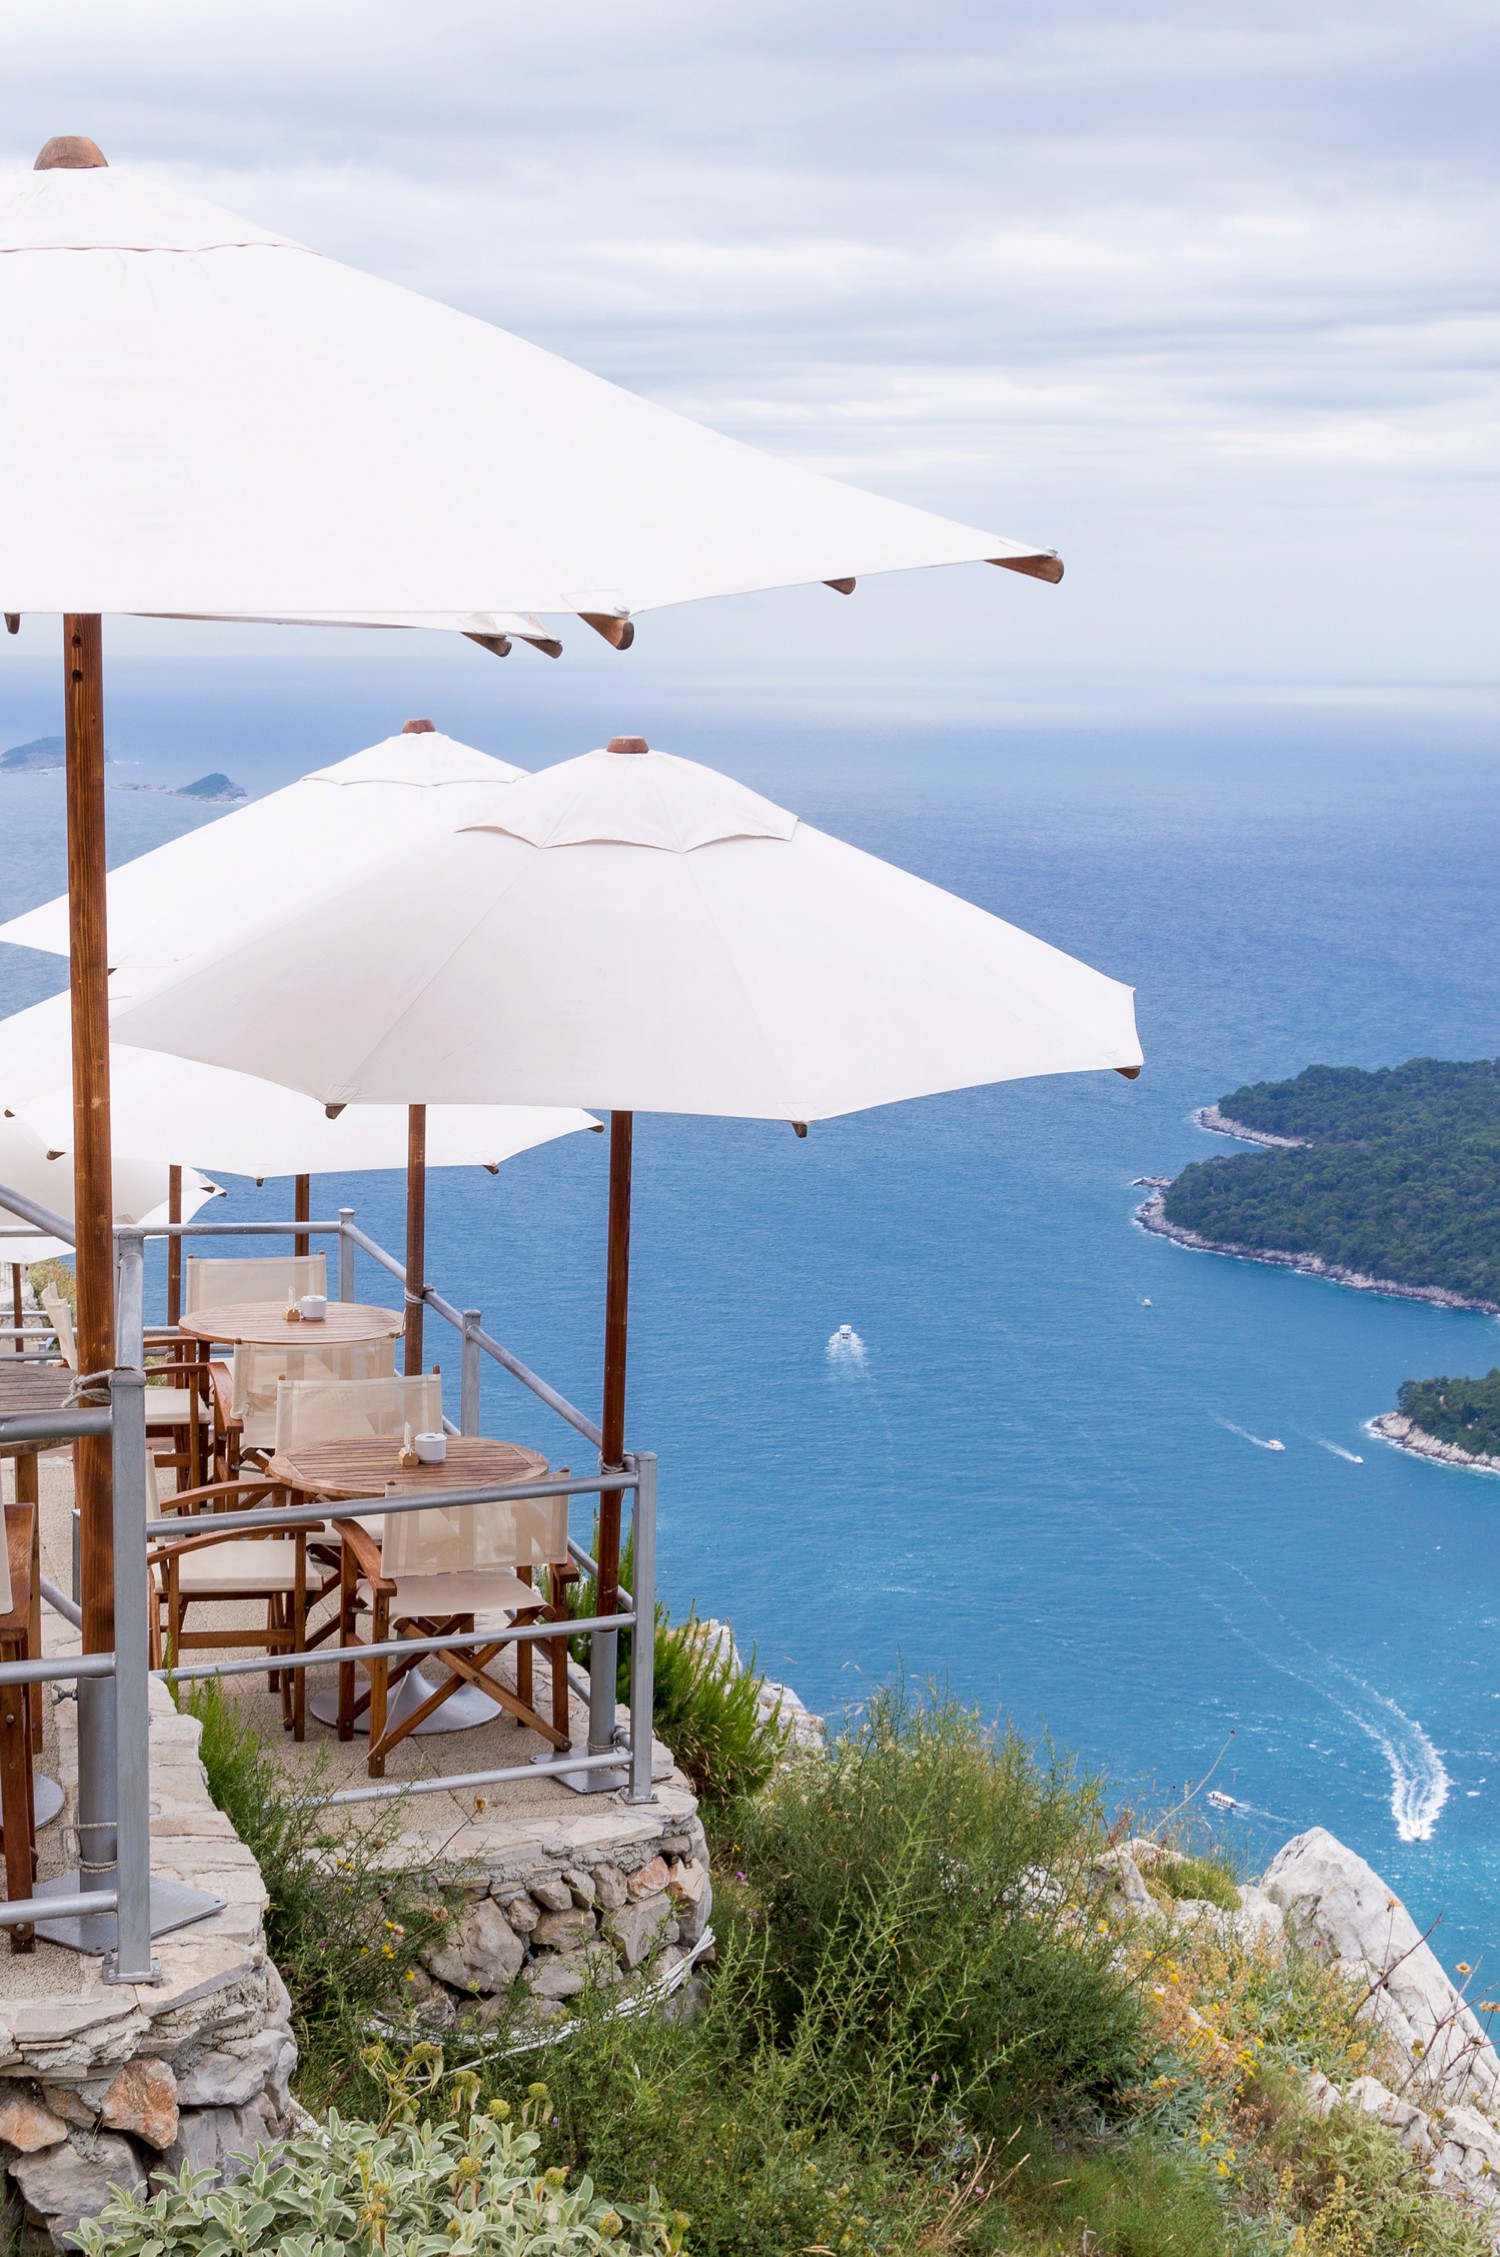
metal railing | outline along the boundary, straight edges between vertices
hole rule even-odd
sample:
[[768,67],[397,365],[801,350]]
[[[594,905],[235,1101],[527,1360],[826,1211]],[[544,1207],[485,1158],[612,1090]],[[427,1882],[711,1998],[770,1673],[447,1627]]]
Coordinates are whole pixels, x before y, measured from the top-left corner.
[[[0,1450],[45,1446],[107,1431],[112,1436],[115,1642],[113,1653],[42,1658],[0,1666],[0,1685],[75,1681],[80,1701],[79,1833],[88,1837],[101,1886],[0,1905],[0,1928],[99,1912],[115,1914],[115,1951],[105,1959],[108,1980],[145,1983],[158,1979],[151,1953],[149,1685],[153,1674],[173,1683],[264,1673],[263,1656],[150,1668],[151,1543],[183,1535],[189,1523],[147,1510],[145,1247],[148,1238],[337,1237],[338,1298],[353,1300],[357,1252],[374,1261],[460,1336],[460,1434],[479,1433],[482,1358],[488,1357],[597,1449],[601,1429],[483,1328],[480,1310],[457,1308],[429,1287],[409,1291],[402,1263],[356,1226],[351,1207],[330,1221],[187,1223],[117,1229],[117,1366],[107,1377],[110,1402],[0,1418]],[[651,1802],[657,1459],[652,1452],[635,1452],[620,1470],[357,1500],[361,1519],[547,1496],[630,1494],[633,1583],[614,1612],[571,1620],[274,1654],[276,1671],[359,1667],[363,1662],[526,1644],[586,1635],[589,1640],[589,1725],[587,1751],[561,1751],[526,1764],[341,1790],[325,1800],[336,1808],[419,1794],[472,1790],[545,1775],[572,1780],[603,1773],[623,1780],[628,1802]],[[317,1505],[216,1511],[213,1534],[250,1534],[327,1525],[331,1509]],[[1,1185],[0,1207],[44,1233],[72,1241],[71,1224]],[[615,1690],[620,1632],[632,1631],[628,1733],[617,1730]],[[79,1611],[44,1583],[43,1595],[71,1622]],[[596,1564],[569,1536],[569,1556],[588,1574]]]

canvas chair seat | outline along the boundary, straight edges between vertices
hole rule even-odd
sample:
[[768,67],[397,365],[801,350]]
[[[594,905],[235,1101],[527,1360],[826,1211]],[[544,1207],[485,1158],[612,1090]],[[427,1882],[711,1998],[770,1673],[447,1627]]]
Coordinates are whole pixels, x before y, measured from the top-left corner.
[[201,1420],[212,1420],[212,1404],[206,1402],[198,1389],[177,1386],[162,1388],[148,1385],[145,1394],[145,1414],[148,1427],[170,1426],[177,1427],[194,1424]]
[[390,1603],[391,1620],[445,1620],[456,1615],[514,1614],[538,1608],[542,1603],[541,1593],[509,1569],[490,1569],[476,1572],[397,1577]]
[[295,1542],[286,1538],[249,1538],[232,1539],[197,1551],[185,1552],[176,1563],[182,1591],[193,1598],[259,1596],[275,1591],[289,1593],[296,1589],[297,1549]]

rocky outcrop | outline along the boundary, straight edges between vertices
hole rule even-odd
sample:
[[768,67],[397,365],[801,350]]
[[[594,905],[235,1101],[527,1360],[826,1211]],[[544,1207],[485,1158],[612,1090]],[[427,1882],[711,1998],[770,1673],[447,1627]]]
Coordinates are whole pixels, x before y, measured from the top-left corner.
[[1408,2062],[1415,2078],[1453,2104],[1475,2104],[1493,2113],[1500,2104],[1500,2060],[1478,2021],[1443,1970],[1403,1904],[1364,1860],[1320,1827],[1296,1837],[1279,1852],[1264,1876],[1264,1892],[1282,1909],[1299,1942],[1335,1961],[1364,1992],[1361,2011],[1377,2022]]
[[1376,1416],[1369,1421],[1369,1430],[1386,1441],[1420,1456],[1462,1468],[1500,1472],[1500,1457],[1484,1453],[1470,1453],[1425,1431],[1402,1413],[1392,1412]]
[[[826,1736],[825,1719],[808,1710],[798,1694],[789,1686],[758,1677],[756,1705],[761,1720],[776,1719],[785,1731],[790,1749],[815,1750],[823,1746]],[[715,1618],[706,1618],[695,1626],[706,1652],[713,1658],[726,1658],[735,1678],[747,1674],[729,1624]]]

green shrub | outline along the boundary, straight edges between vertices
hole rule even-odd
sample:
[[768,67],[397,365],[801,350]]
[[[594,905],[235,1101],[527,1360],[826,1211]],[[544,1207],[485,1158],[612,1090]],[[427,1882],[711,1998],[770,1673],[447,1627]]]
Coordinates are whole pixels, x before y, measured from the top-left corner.
[[996,2244],[1013,2253],[1019,2244],[1044,2252],[1073,2251],[1105,2257],[1223,2257],[1231,2235],[1231,2218],[1210,2174],[1192,2157],[1155,2140],[1141,2137],[1067,2157],[1041,2149],[1025,2157],[1012,2182],[1002,2186],[998,2205],[1003,2215],[986,2220],[992,2233],[1004,2232]]
[[[754,1652],[746,1670],[736,1672],[726,1640],[722,1651],[708,1642],[695,1611],[674,1627],[664,1606],[657,1604],[653,1682],[653,1733],[670,1749],[702,1802],[712,1811],[756,1794],[770,1777],[785,1748],[786,1734],[776,1717],[762,1717],[757,1704],[762,1681],[754,1669]],[[630,1688],[631,1632],[620,1634],[616,1699],[628,1705]],[[595,1612],[598,1592],[591,1576],[578,1586],[572,1611],[581,1619]],[[627,1540],[621,1559],[621,1582],[630,1589],[633,1567],[632,1540]],[[587,1634],[572,1641],[575,1661],[588,1666]]]
[[[652,2183],[691,2216],[694,2257],[777,2257],[811,2249],[851,2257],[915,2257],[980,2237],[991,2191],[988,2161],[1022,2120],[1037,2123],[1035,2155],[1050,2158],[1061,2128],[1110,2100],[1136,2073],[1137,2002],[1108,1959],[1113,1945],[1036,1872],[1075,1873],[1099,1840],[1094,1793],[1012,1736],[993,1736],[953,1705],[880,1695],[859,1727],[827,1755],[781,1769],[758,1803],[733,1810],[716,1843],[716,1965],[691,2014],[610,2021],[605,1999],[569,2003],[575,2028],[549,2050],[546,2153],[638,2198]],[[486,2067],[487,2090],[514,2100],[526,2071],[500,2059]]]
[[1387,2126],[1354,2106],[1339,2106],[1323,2120],[1304,2112],[1269,2132],[1268,2147],[1286,2164],[1281,2190],[1285,2208],[1301,2222],[1291,2244],[1293,2252],[1314,2257],[1491,2257],[1491,2234],[1478,2219],[1429,2186],[1425,2169]]
[[1174,1901],[1205,1900],[1225,1910],[1237,1911],[1240,1903],[1237,1886],[1225,1867],[1202,1857],[1185,1856],[1178,1859],[1164,1859],[1146,1869],[1144,1874],[1148,1887]]
[[195,1683],[181,1703],[203,1726],[200,1748],[212,1797],[257,1859],[269,1898],[265,1921],[267,1948],[287,1985],[299,2050],[298,2093],[308,2106],[319,2106],[351,2089],[362,2106],[376,2098],[363,2065],[363,2049],[373,2016],[404,2012],[418,1953],[443,1930],[458,1894],[394,1859],[392,1847],[401,1830],[399,1800],[377,1807],[381,1816],[368,1828],[336,1828],[323,1806],[327,1788],[317,1772],[293,1791],[277,1759],[234,1705],[218,1679]]
[[586,2257],[602,2248],[663,2257],[680,2250],[685,2219],[670,2220],[655,2203],[614,2207],[600,2198],[586,2177],[570,2189],[562,2170],[537,2168],[537,2133],[505,2120],[509,2112],[501,2103],[494,2112],[472,2111],[464,2123],[402,2122],[387,2128],[330,2114],[326,2126],[263,2154],[246,2176],[218,2190],[212,2173],[189,2170],[148,2198],[118,2193],[100,2214],[75,2229],[84,2257],[231,2257],[231,2253],[275,2252],[277,2257],[345,2257],[355,2251],[384,2252],[386,2257],[544,2257]]
[[45,1290],[52,1289],[76,1312],[77,1296],[76,1272],[72,1261],[59,1258],[51,1258],[29,1266],[27,1272],[28,1280],[38,1299]]
[[917,2098],[933,2088],[982,2133],[1011,2127],[1018,2112],[1105,2103],[1134,2076],[1141,2030],[1138,1998],[1114,1968],[1112,1938],[1081,1916],[1084,1859],[1098,1846],[1098,1796],[1051,1755],[1041,1758],[1014,1732],[992,1733],[956,1704],[883,1691],[825,1762],[790,1767],[743,1820],[743,1840],[765,1912],[772,1994],[783,2030],[820,2033],[821,2071],[835,2106],[878,2074],[903,2094],[913,2130],[926,2109]]

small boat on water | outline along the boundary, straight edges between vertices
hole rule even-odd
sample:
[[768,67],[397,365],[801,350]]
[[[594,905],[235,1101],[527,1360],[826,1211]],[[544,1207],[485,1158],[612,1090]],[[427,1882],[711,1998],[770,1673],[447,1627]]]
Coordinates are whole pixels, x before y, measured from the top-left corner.
[[1268,1450],[1282,1452],[1286,1449],[1284,1443],[1276,1438],[1269,1438],[1264,1445]]
[[1216,1809],[1231,1811],[1241,1808],[1241,1804],[1232,1796],[1223,1790],[1209,1789],[1206,1796],[1206,1801]]

